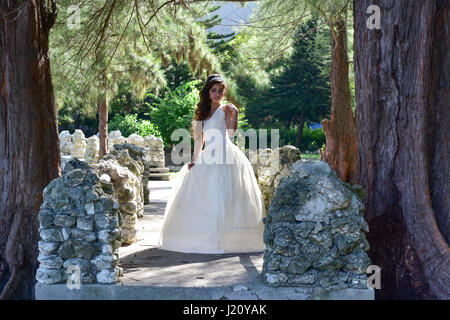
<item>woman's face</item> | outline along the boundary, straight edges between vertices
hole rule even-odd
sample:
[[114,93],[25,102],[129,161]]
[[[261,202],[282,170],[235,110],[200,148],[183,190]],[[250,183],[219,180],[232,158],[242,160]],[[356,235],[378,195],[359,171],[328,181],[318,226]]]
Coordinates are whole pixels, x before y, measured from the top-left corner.
[[225,87],[224,89],[223,85],[218,84],[214,84],[210,89],[209,91],[209,95],[212,102],[215,103],[220,104],[221,100],[223,99],[224,95]]

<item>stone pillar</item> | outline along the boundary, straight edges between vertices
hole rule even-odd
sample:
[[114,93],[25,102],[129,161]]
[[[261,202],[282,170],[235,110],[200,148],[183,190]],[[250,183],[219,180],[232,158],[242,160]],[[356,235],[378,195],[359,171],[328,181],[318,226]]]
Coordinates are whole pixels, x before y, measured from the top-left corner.
[[72,137],[73,142],[71,154],[73,158],[77,158],[81,160],[84,159],[86,148],[86,139],[84,134],[82,130],[76,129]]
[[169,172],[169,168],[165,167],[165,155],[163,143],[163,140],[152,135],[150,135],[145,138],[145,147],[147,150],[146,161],[149,167],[147,177],[148,175],[149,180],[170,180]]
[[[111,154],[117,158],[122,150],[127,150],[129,157],[138,162],[142,165],[144,171],[134,169],[135,165],[130,166],[126,154],[119,158],[123,159],[122,163],[126,166],[141,178],[142,191],[142,195],[144,204],[149,204],[149,191],[148,186],[150,170],[150,166],[148,160],[148,149],[137,146],[131,143],[125,143],[120,145],[116,145],[115,151],[114,149]],[[141,217],[139,213],[137,217]],[[142,213],[143,216],[143,210]]]
[[144,138],[137,134],[132,134],[127,138],[127,142],[135,145],[139,147],[144,147],[145,142],[144,139]]
[[90,164],[98,163],[99,157],[100,142],[98,137],[95,135],[87,139],[86,143],[87,143],[85,154],[85,161]]
[[266,212],[268,212],[270,204],[271,203],[275,192],[281,179],[289,174],[292,166],[296,161],[300,160],[301,154],[299,149],[294,146],[286,145],[285,146],[277,148],[273,150],[269,148],[265,149],[258,149],[258,153],[249,159],[252,165],[253,169],[263,196]]
[[341,181],[326,162],[298,161],[292,166],[290,174],[282,179],[276,191],[267,216],[264,220],[265,225],[264,240],[266,247],[263,266],[263,278],[266,285],[275,287],[286,286],[307,286],[316,288],[339,289],[349,288],[360,289],[367,289],[367,278],[366,271],[371,262],[366,252],[370,248],[364,233],[369,231],[363,216],[364,206],[362,202],[360,186],[351,186]]
[[110,156],[114,155],[120,165],[129,169],[135,176],[137,180],[134,184],[135,189],[136,187],[135,210],[138,219],[144,217],[144,188],[142,182],[143,173],[144,169],[142,162],[134,160],[130,155],[129,149],[124,149],[122,150],[118,150],[111,153]]
[[140,179],[129,169],[118,162],[112,154],[108,154],[97,164],[91,165],[99,174],[106,181],[110,180],[113,186],[115,193],[115,197],[118,201],[122,222],[122,231],[121,240],[123,244],[131,244],[137,240],[137,231],[136,227],[138,216],[138,212],[143,215],[143,200],[141,196],[141,188]]
[[61,132],[59,136],[60,142],[60,151],[62,155],[71,155],[72,151],[72,137],[69,131],[65,130]]
[[91,170],[87,164],[76,159],[67,163],[62,176],[51,181],[43,191],[43,200],[38,217],[40,225],[40,234],[41,240],[38,244],[39,252],[38,260],[40,264],[36,276],[37,281],[43,284],[52,284],[66,282],[67,278],[78,270],[81,284],[89,284],[98,283],[109,284],[117,282],[121,271],[118,265],[118,253],[120,232],[119,207],[113,197],[114,191],[111,184],[100,180],[97,174]]
[[165,166],[165,158],[163,144],[163,140],[152,135],[147,135],[149,136],[145,137],[145,141],[144,146],[148,149],[147,156],[147,161],[149,162],[149,166],[151,167],[160,168],[164,168]]
[[115,144],[121,144],[126,143],[127,139],[123,137],[120,131],[118,130],[114,131],[111,131],[109,134],[108,139],[109,149],[110,151],[113,150]]
[[65,164],[71,160],[72,160],[72,155],[71,157],[72,149],[73,140],[72,142],[72,136],[69,132],[69,131],[66,130],[61,132],[59,136],[60,142],[61,162],[61,169],[63,170],[65,166]]

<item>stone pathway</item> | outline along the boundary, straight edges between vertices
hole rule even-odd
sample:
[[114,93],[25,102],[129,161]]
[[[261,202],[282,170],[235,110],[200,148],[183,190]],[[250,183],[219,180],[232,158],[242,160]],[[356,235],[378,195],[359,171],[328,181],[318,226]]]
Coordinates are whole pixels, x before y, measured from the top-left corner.
[[197,287],[230,285],[238,283],[244,283],[256,277],[261,273],[263,261],[263,253],[215,254],[197,254],[176,252],[157,249],[156,245],[160,234],[165,207],[172,185],[172,181],[163,181],[151,180],[149,184],[150,192],[150,204],[145,207],[144,217],[138,220],[138,241],[128,246],[119,248],[120,265],[123,269],[124,275],[121,279],[121,285],[135,285]]

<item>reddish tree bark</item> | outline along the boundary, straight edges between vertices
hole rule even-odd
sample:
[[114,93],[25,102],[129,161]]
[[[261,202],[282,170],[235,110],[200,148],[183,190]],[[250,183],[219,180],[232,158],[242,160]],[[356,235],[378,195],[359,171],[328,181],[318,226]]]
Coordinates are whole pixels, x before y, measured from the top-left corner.
[[108,144],[108,111],[106,97],[106,93],[102,98],[98,108],[99,122],[99,135],[100,145],[99,156],[99,160],[103,158],[109,151]]
[[325,161],[334,169],[341,180],[354,184],[357,183],[357,142],[356,121],[353,115],[351,104],[351,95],[349,83],[348,66],[347,30],[345,13],[329,26],[337,31],[332,35],[331,89],[332,97],[331,120],[322,120],[322,124],[326,138],[326,145],[323,153],[321,153],[321,160]]
[[450,211],[449,190],[450,173],[449,162],[450,114],[449,110],[450,88],[450,0],[410,1],[396,1],[380,0],[376,2],[381,10],[381,30],[366,28],[366,21],[369,16],[366,11],[372,0],[354,0],[355,40],[356,111],[357,115],[359,159],[359,183],[365,187],[366,219],[371,229],[367,236],[371,246],[369,255],[373,263],[381,267],[381,290],[375,292],[378,299],[450,299],[449,215]]
[[49,182],[60,174],[60,155],[53,87],[51,79],[48,46],[48,35],[56,17],[56,6],[53,0],[51,9],[46,7],[47,1],[31,0],[27,1],[0,1],[0,8],[0,183],[0,297],[4,299],[19,298],[34,298],[35,273],[38,266],[37,256],[39,235],[38,230],[39,225],[37,216],[42,200],[43,189]]

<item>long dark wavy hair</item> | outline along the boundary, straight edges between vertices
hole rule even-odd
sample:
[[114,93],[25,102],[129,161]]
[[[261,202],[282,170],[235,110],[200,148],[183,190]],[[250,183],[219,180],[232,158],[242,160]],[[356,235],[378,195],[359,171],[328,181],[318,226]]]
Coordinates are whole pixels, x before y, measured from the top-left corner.
[[[220,74],[212,74],[208,76],[208,77],[204,85],[199,93],[200,99],[197,106],[193,120],[193,124],[195,120],[200,121],[207,120],[211,112],[211,101],[209,91],[213,85],[218,84],[222,85],[224,88],[224,95],[228,92],[228,87],[225,81]],[[194,125],[192,125],[192,133],[194,130]]]

